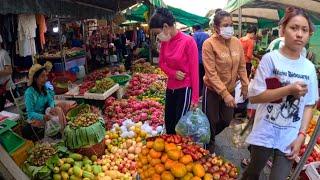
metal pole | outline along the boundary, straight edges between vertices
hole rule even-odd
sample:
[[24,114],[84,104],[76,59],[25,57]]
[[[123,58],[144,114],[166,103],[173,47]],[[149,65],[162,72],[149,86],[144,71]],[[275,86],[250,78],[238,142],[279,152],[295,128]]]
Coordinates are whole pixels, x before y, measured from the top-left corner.
[[305,152],[301,158],[295,169],[293,173],[290,177],[290,180],[294,180],[298,179],[301,171],[302,171],[303,167],[304,166],[306,162],[308,157],[309,157],[313,150],[316,143],[317,138],[320,133],[320,117],[319,117],[317,122],[316,127],[307,146],[307,148]]
[[[239,19],[238,23],[239,22],[238,26],[239,36],[238,38],[241,38],[242,36],[242,8],[240,4],[239,3],[239,14],[238,15]],[[240,3],[240,0],[238,2]]]

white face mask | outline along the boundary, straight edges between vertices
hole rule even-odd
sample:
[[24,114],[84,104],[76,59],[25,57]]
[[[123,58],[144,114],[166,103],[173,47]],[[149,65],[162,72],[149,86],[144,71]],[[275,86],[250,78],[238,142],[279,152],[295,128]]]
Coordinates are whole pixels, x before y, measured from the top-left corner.
[[159,39],[159,41],[165,42],[170,40],[171,38],[172,37],[168,34],[167,36],[164,32],[162,32],[157,35],[157,39]]
[[227,26],[229,27],[221,27],[220,30],[220,35],[225,39],[230,39],[234,34],[234,28],[231,26]]

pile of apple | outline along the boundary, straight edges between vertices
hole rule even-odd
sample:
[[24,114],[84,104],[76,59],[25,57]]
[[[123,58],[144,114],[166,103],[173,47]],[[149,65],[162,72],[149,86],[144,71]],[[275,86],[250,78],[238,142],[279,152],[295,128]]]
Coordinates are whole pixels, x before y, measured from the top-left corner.
[[130,119],[135,123],[140,122],[147,122],[155,129],[164,124],[164,107],[160,103],[153,101],[149,100],[145,100],[141,101],[134,98],[125,99],[117,100],[112,97],[107,99],[105,103],[104,118],[107,125],[107,129],[111,128],[113,124],[117,124],[121,125],[125,120]]
[[138,96],[142,94],[149,89],[150,85],[160,77],[156,74],[145,74],[137,73],[132,76],[132,79],[131,79],[127,88],[126,96],[128,97],[133,96]]
[[[315,149],[314,148],[311,154],[308,158],[306,164],[308,164],[312,162],[315,162],[320,161],[320,153]],[[308,145],[302,145],[300,150],[299,153],[299,157],[303,156],[304,152],[305,153],[307,146]]]
[[199,160],[199,161],[203,166],[206,172],[211,174],[212,175],[214,180],[228,180],[237,179],[239,175],[239,171],[237,167],[231,163],[225,160],[218,156],[213,155],[209,155],[211,156],[204,157]]

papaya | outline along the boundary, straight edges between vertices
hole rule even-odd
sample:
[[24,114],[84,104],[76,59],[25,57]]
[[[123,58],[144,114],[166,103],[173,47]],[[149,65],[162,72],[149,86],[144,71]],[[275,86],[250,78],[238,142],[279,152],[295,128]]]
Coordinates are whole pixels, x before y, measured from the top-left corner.
[[73,153],[69,155],[69,158],[71,158],[75,160],[76,161],[81,161],[83,157],[81,154],[75,153]]

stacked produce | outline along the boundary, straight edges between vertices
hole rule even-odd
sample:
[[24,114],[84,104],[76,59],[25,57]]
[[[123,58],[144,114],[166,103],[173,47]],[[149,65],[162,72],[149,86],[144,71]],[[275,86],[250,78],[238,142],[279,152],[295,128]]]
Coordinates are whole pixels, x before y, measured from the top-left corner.
[[149,62],[145,62],[143,63],[135,63],[132,68],[133,70],[133,72],[138,73],[152,74],[155,73],[155,68],[156,70],[155,66],[152,66]]
[[83,104],[69,111],[67,115],[68,124],[64,130],[64,138],[66,146],[71,149],[85,148],[101,143],[104,138],[105,134],[105,128],[104,121],[99,115],[97,108],[92,107],[92,109],[89,105]]
[[200,159],[199,161],[203,166],[206,172],[212,175],[212,178],[216,180],[225,179],[231,180],[232,179],[237,179],[239,174],[239,171],[237,167],[231,163],[225,160],[221,157],[213,155],[211,155]]
[[138,74],[134,74],[131,79],[127,88],[126,96],[138,96],[142,94],[149,89],[150,85],[159,78],[159,76],[155,74],[144,74],[136,73]]
[[[313,149],[312,153],[311,154],[308,158],[306,164],[308,164],[312,162],[320,161],[320,153],[317,149]],[[307,145],[302,145],[300,151],[299,150],[299,154],[300,158],[305,152],[307,147]]]
[[84,81],[79,87],[79,95],[84,95],[84,93],[88,91],[95,86],[95,82],[91,81]]
[[317,122],[315,119],[312,119],[310,122],[309,126],[308,127],[307,133],[309,136],[313,136],[312,135],[315,129]]
[[23,164],[22,169],[25,174],[33,180],[39,179],[44,180],[49,179],[47,180],[52,179],[52,174],[54,170],[54,168],[59,162],[59,156],[63,156],[68,154],[68,153],[67,149],[59,144],[39,143],[37,143],[28,153],[29,156],[26,162]]
[[72,128],[73,126],[73,128],[80,127],[87,127],[97,122],[99,118],[98,114],[90,113],[80,113],[81,115],[77,117],[74,121],[69,122]]
[[126,119],[130,119],[134,122],[143,122],[148,121],[151,126],[155,129],[159,126],[163,125],[164,121],[164,107],[160,103],[153,101],[148,100],[142,101],[133,98],[117,100],[111,97],[107,99],[105,103],[104,118],[107,125],[108,129],[110,129],[114,123],[121,125]]
[[160,68],[156,68],[154,72],[155,75],[156,73],[159,77],[159,79],[164,80],[168,79],[167,78],[167,76]]
[[101,80],[97,80],[94,87],[88,91],[91,93],[96,93],[101,94],[105,92],[114,86],[115,84],[113,80],[109,78],[105,78]]
[[106,174],[102,172],[102,170],[101,166],[96,164],[97,163],[93,163],[97,158],[98,157],[92,155],[91,160],[87,157],[80,154],[75,153],[71,153],[68,158],[65,158],[59,159],[59,163],[57,163],[53,170],[54,174],[53,175],[53,180],[67,179],[74,180],[82,179],[87,180],[101,179],[105,178]]
[[107,77],[108,73],[109,75],[109,70],[108,68],[104,68],[104,69],[97,70],[93,72],[86,76],[87,77],[83,80],[86,81],[91,81],[96,82],[94,81],[100,80],[106,77]]
[[165,104],[165,100],[166,82],[164,81],[156,81],[152,83],[147,91],[137,97],[140,99],[145,100],[145,99],[152,100],[156,101],[162,104]]
[[[191,145],[190,139],[186,139],[177,135],[172,136],[168,135],[160,136],[154,139],[152,138],[148,139],[147,144],[142,148],[141,152],[138,156],[137,166],[139,175],[140,175],[141,179],[172,179],[172,180],[176,178],[187,179],[195,178],[200,179],[202,178],[207,179],[212,179],[212,176],[210,174],[206,173],[204,167],[200,163],[193,159],[191,155],[183,153],[183,148],[180,144],[186,143]],[[178,142],[176,143],[168,143],[170,142]]]

